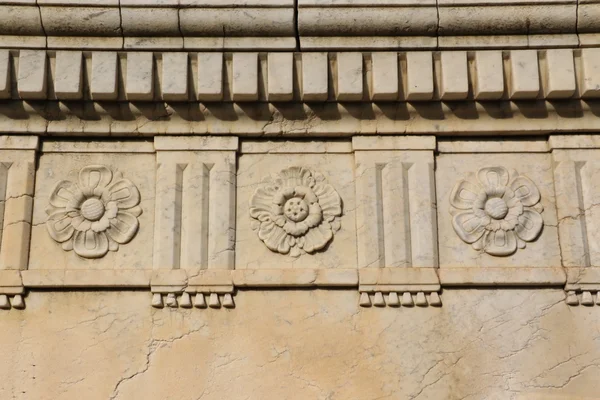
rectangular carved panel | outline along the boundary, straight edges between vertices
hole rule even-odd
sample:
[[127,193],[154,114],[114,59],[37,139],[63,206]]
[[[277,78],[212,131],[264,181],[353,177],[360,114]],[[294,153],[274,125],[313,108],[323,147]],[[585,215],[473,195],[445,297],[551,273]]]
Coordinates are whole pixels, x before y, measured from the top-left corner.
[[355,151],[357,167],[356,172],[357,210],[357,227],[359,268],[370,267],[437,267],[437,249],[435,205],[435,192],[433,176],[433,153],[424,151]]
[[[154,269],[234,269],[235,213],[235,197],[236,167],[235,152],[230,150],[219,151],[211,150],[210,143],[177,148],[177,140],[167,139],[159,144],[157,154],[157,184]],[[180,143],[187,144],[183,139]]]

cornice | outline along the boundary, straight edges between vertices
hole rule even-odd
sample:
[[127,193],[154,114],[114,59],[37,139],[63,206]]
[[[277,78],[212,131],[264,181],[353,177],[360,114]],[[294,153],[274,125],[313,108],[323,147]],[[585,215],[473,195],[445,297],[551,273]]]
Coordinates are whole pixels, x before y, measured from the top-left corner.
[[244,52],[225,53],[169,52],[54,51],[34,50],[9,51],[0,49],[0,98],[15,100],[57,100],[166,102],[348,102],[502,100],[600,99],[600,49],[567,49],[492,51],[350,52],[274,53]]
[[0,50],[0,119],[0,132],[10,133],[155,135],[170,134],[305,135],[343,136],[384,133],[485,134],[489,133],[532,134],[566,131],[587,132],[600,130],[600,49],[584,49],[388,52],[325,52],[283,53],[239,52],[229,53],[185,52],[151,52]]
[[599,44],[600,1],[594,0],[509,0],[500,2],[489,0],[381,0],[377,1],[333,0],[250,0],[242,1],[222,0],[167,0],[157,1],[135,0],[2,0],[0,4],[0,46],[16,48],[76,49],[105,49],[126,50],[130,49],[245,50],[298,50],[348,48],[356,49],[473,48],[492,48],[500,45],[506,48],[520,48],[554,46],[591,46]]

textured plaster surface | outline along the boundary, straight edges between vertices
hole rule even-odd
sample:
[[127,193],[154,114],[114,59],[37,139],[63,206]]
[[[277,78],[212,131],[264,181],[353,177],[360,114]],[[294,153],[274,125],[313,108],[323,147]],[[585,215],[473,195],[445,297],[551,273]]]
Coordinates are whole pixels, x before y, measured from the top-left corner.
[[600,327],[596,308],[566,306],[562,289],[522,290],[444,290],[442,308],[360,308],[355,290],[275,291],[239,291],[233,310],[149,308],[149,292],[32,292],[27,296],[27,313],[16,310],[0,313],[0,358],[0,398],[5,399],[276,399],[573,399],[594,398],[600,389]]

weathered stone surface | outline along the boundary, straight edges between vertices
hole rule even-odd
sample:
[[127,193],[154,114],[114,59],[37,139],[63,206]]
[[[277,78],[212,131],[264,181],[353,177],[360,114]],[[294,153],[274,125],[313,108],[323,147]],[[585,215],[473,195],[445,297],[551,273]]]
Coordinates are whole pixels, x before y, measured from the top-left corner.
[[0,211],[0,399],[384,399],[579,400],[598,397],[600,276],[600,105],[599,0],[108,0],[0,0]]
[[328,291],[240,292],[236,309],[228,311],[165,308],[157,310],[149,307],[149,293],[114,292],[30,293],[26,312],[2,312],[1,355],[7,361],[0,368],[4,377],[0,386],[0,397],[23,399],[50,398],[128,399],[133,398],[163,399],[175,396],[180,399],[261,398],[279,397],[291,399],[351,398],[356,399],[394,398],[437,399],[441,398],[510,399],[591,399],[599,389],[597,379],[599,351],[596,343],[598,334],[596,308],[570,308],[564,303],[561,290],[446,290],[443,308],[359,309],[355,291]]

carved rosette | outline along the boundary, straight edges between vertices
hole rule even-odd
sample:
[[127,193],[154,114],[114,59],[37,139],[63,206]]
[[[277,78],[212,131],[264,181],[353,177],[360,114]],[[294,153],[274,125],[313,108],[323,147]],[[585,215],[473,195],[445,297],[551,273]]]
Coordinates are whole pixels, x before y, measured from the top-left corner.
[[49,216],[46,225],[50,236],[57,242],[61,243],[63,249],[68,251],[73,250],[78,255],[85,258],[100,258],[107,254],[108,250],[117,251],[120,244],[125,244],[132,240],[138,230],[139,224],[137,217],[143,213],[140,204],[140,194],[136,186],[130,181],[123,178],[120,172],[113,172],[104,165],[92,165],[80,169],[78,182],[64,181],[58,182],[50,195],[49,204],[46,211]]
[[270,250],[284,254],[289,254],[296,257],[304,253],[313,253],[324,248],[332,239],[335,232],[340,229],[340,217],[342,213],[342,204],[340,196],[332,186],[326,182],[325,177],[319,173],[314,173],[304,167],[291,167],[281,171],[278,175],[268,178],[264,181],[261,187],[257,188],[250,201],[250,216],[254,219],[253,228],[258,231],[258,236]]
[[465,242],[471,244],[474,249],[483,251],[493,256],[507,256],[516,252],[517,248],[525,248],[527,242],[533,242],[542,231],[543,221],[541,214],[543,208],[540,202],[540,193],[535,184],[528,178],[513,171],[509,172],[503,167],[489,167],[480,169],[475,176],[471,176],[466,180],[460,180],[455,186],[450,195],[451,213],[453,217],[452,222],[455,232]]

